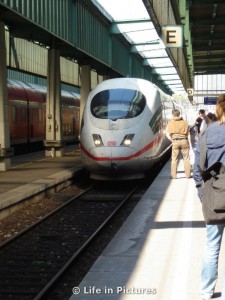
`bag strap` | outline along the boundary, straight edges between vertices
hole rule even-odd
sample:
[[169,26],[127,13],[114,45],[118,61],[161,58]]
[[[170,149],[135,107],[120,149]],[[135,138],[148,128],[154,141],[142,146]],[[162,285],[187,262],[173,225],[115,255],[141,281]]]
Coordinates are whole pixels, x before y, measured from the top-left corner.
[[204,130],[201,135],[200,142],[200,161],[199,168],[200,166],[200,171],[203,171],[205,169],[206,157],[207,148],[206,147],[206,130]]

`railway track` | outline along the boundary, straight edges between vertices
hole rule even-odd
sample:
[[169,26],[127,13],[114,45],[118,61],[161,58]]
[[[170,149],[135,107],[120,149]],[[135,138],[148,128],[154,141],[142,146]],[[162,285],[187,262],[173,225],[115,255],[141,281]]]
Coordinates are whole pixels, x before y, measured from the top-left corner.
[[[113,236],[122,224],[151,183],[155,178],[168,159],[167,155],[161,163],[152,168],[150,173],[146,180],[141,180],[137,182],[133,181],[128,182],[100,183],[85,191],[78,195],[74,196],[63,205],[37,222],[36,222],[4,243],[0,244],[0,299],[9,300],[31,300],[48,299],[61,300],[68,299],[72,292],[72,287],[79,284],[91,265],[100,254],[110,241]],[[83,268],[84,264],[88,265]]]
[[119,209],[133,194],[138,187],[123,183],[121,187],[113,185],[111,189],[107,183],[104,188],[97,186],[73,198],[53,213],[49,214],[43,219],[37,222],[0,246],[0,262],[1,266],[0,275],[0,298],[5,300],[10,299],[22,300],[39,299],[46,299],[46,295],[50,293],[52,288],[62,275],[113,216]]

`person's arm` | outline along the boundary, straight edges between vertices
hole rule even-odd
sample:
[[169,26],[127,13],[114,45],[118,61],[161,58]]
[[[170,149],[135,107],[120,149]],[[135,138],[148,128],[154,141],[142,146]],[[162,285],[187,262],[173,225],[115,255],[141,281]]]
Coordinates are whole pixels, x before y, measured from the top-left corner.
[[167,131],[166,132],[166,136],[172,143],[172,138],[171,134]]
[[202,195],[202,187],[203,183],[202,176],[201,174],[199,164],[200,166],[200,138],[199,138],[196,146],[195,155],[195,160],[193,168],[193,177],[195,181],[196,186],[198,193],[198,195],[201,201]]
[[[169,123],[167,124],[167,126],[166,126],[166,137],[172,142],[172,134],[169,132]],[[170,121],[169,121],[170,122]]]
[[200,130],[199,128],[200,132],[201,132],[206,129],[207,125],[206,121],[207,120],[203,119],[200,126]]
[[191,138],[190,131],[191,130],[189,130],[187,138],[188,138],[189,146],[190,150],[192,147]]

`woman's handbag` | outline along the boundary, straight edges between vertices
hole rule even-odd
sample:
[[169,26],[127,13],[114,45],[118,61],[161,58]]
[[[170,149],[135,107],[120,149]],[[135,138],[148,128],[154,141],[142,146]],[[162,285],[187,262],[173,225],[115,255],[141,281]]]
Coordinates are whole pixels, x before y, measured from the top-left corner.
[[202,198],[202,209],[204,217],[206,224],[212,224],[225,223],[225,166],[220,162],[216,162],[206,170],[202,172],[202,175],[204,183]]
[[201,137],[200,146],[200,167],[202,178],[204,182],[202,198],[202,209],[204,217],[206,224],[214,224],[225,223],[225,165],[218,161],[212,165],[206,170],[204,170],[204,167],[206,159],[206,136],[205,132]]

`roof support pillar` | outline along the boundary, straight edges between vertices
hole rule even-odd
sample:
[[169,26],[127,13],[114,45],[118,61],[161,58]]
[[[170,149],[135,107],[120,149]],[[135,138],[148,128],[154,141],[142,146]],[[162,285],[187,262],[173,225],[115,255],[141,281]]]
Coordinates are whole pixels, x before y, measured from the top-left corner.
[[91,66],[89,65],[81,65],[81,81],[80,98],[80,124],[81,124],[83,112],[84,111],[84,107],[86,103],[88,96],[91,90]]
[[47,156],[60,157],[64,155],[62,136],[61,103],[61,89],[60,66],[60,54],[59,50],[52,48],[54,49],[49,49],[48,54],[48,69],[47,88],[46,111],[46,139],[44,142],[46,148],[45,155]]
[[0,171],[5,171],[11,168],[11,161],[10,157],[13,156],[13,150],[10,146],[10,134],[8,114],[8,103],[7,82],[7,78],[6,55],[5,32],[4,24],[1,20],[0,23],[0,46],[1,44],[0,51]]

